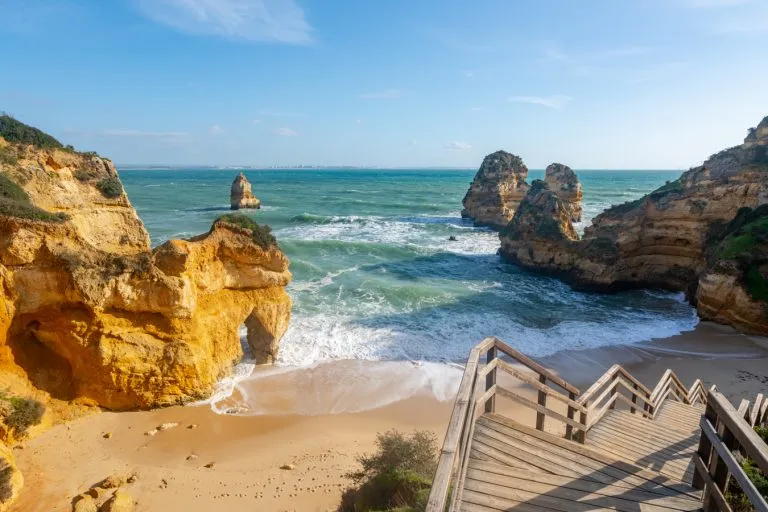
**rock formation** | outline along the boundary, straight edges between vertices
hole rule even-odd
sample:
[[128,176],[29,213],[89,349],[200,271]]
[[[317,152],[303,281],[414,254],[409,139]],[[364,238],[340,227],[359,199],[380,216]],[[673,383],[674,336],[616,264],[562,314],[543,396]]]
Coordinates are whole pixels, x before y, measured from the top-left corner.
[[[578,287],[601,291],[613,291],[630,288],[645,287],[687,291],[692,299],[698,298],[701,317],[731,323],[744,331],[768,333],[768,318],[764,313],[764,304],[753,291],[765,285],[766,268],[759,258],[748,265],[746,277],[753,279],[752,284],[744,276],[745,267],[733,268],[733,260],[742,257],[707,257],[711,247],[741,208],[754,209],[768,202],[768,116],[748,136],[745,143],[712,156],[701,166],[694,168],[639,200],[612,207],[595,218],[580,240],[573,236],[573,228],[563,212],[568,210],[567,202],[542,186],[532,188],[527,204],[547,206],[542,208],[520,208],[516,216],[501,233],[501,253],[506,259],[526,267],[558,275]],[[727,307],[722,301],[731,295],[733,305]]]
[[22,475],[16,466],[12,452],[5,444],[0,443],[0,512],[4,512],[9,509],[12,504],[16,499],[23,485],[24,480]]
[[498,151],[485,157],[470,187],[463,200],[462,217],[472,219],[476,225],[491,227],[498,230],[507,225],[514,215],[515,211],[525,195],[529,187],[526,181],[528,170],[520,157],[504,151]]
[[54,148],[42,149],[22,144],[9,144],[0,138],[0,359],[0,371],[24,377],[35,387],[63,400],[87,399],[109,409],[133,409],[180,403],[209,395],[215,384],[243,356],[239,332],[244,323],[248,329],[248,341],[259,364],[273,361],[290,316],[291,301],[284,288],[291,279],[287,260],[268,231],[240,214],[225,216],[213,224],[209,232],[189,240],[172,240],[152,250],[147,232],[127,198],[112,162],[97,156]]
[[707,254],[709,265],[706,271],[700,276],[695,298],[700,317],[722,323],[734,325],[745,331],[763,334],[768,334],[768,203],[754,210],[743,207],[734,218],[720,233],[712,233],[708,241]]
[[567,205],[571,212],[570,219],[573,222],[580,222],[582,217],[582,187],[575,172],[569,167],[565,165],[557,163],[553,163],[546,168],[544,180],[552,191]]
[[260,209],[260,200],[252,193],[251,185],[247,180],[244,174],[241,172],[234,180],[231,187],[231,196],[230,201],[232,210],[245,209]]

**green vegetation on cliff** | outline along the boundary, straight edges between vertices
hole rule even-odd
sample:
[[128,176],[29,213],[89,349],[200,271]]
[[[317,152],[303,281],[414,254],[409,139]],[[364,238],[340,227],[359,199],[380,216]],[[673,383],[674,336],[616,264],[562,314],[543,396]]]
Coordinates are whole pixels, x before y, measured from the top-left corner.
[[12,395],[7,392],[0,392],[0,419],[8,428],[12,430],[17,437],[23,437],[27,432],[29,428],[40,423],[45,412],[45,406],[40,402],[36,400]]
[[13,181],[4,173],[0,173],[0,215],[47,222],[62,222],[68,219],[68,215],[61,213],[51,213],[32,205],[29,196],[18,184]]
[[63,149],[63,145],[53,137],[36,128],[27,125],[6,114],[0,115],[0,137],[11,143],[32,145],[41,149]]
[[[119,179],[115,178],[105,178],[98,183],[97,187],[104,196],[108,198],[115,198],[121,196],[123,192],[123,188],[121,183]],[[80,177],[76,176],[76,178],[81,179]]]
[[226,214],[219,217],[214,221],[214,226],[219,223],[223,223],[233,225],[243,229],[251,230],[254,242],[262,248],[266,250],[277,245],[277,241],[271,232],[271,227],[266,225],[260,225],[251,218],[241,213],[236,213],[232,214]]
[[746,208],[741,208],[733,220],[725,226],[717,226],[707,239],[707,251],[710,258],[716,265],[726,261],[733,262],[739,273],[739,278],[752,298],[761,301],[768,301],[768,237],[768,205],[762,205],[756,209]]
[[383,434],[378,434],[376,443],[378,450],[372,455],[357,457],[362,469],[346,475],[355,482],[355,487],[349,489],[343,494],[339,512],[370,512],[374,511],[395,512],[423,512],[426,508],[433,476],[437,466],[437,447],[435,435],[427,431],[415,431],[409,437],[397,431],[390,431]]

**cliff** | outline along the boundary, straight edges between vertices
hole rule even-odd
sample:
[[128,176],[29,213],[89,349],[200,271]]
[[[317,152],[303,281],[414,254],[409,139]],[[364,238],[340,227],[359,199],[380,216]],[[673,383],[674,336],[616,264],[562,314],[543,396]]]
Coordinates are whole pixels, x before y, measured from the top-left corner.
[[267,229],[240,215],[225,216],[213,224],[209,232],[189,240],[171,240],[151,251],[148,234],[126,196],[113,164],[107,159],[66,149],[7,142],[0,139],[0,374],[12,375],[56,399],[89,401],[111,409],[146,408],[204,398],[242,356],[239,329],[247,325],[248,341],[259,363],[273,362],[290,316],[291,301],[284,288],[291,279],[288,261]]
[[526,182],[528,170],[520,157],[504,151],[498,151],[485,157],[468,190],[463,200],[462,217],[472,219],[476,225],[502,229],[512,218],[520,202],[524,197],[529,187]]
[[[751,132],[743,144],[713,155],[701,166],[692,169],[639,200],[612,207],[596,217],[581,240],[568,235],[572,230],[571,222],[560,212],[568,210],[568,204],[549,190],[535,192],[546,197],[535,199],[540,203],[545,201],[555,206],[545,209],[521,209],[500,236],[502,257],[525,267],[557,275],[579,288],[607,291],[644,287],[687,291],[692,299],[698,298],[701,317],[725,321],[750,332],[766,332],[768,322],[761,312],[762,305],[745,288],[736,271],[724,275],[717,270],[727,267],[725,260],[717,264],[707,251],[741,208],[754,209],[768,201],[768,117]],[[730,276],[731,289],[739,291],[740,313],[729,312],[713,298],[713,294],[720,294],[726,285],[725,275]],[[753,319],[742,322],[737,316]],[[721,289],[714,293],[717,282]],[[756,266],[763,273],[762,263]]]

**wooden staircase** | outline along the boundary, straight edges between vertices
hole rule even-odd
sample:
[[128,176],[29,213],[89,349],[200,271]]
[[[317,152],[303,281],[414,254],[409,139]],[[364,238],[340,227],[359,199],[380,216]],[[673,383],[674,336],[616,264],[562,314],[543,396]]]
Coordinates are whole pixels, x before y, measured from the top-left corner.
[[[760,394],[751,413],[744,402],[738,412],[714,388],[708,392],[698,379],[688,390],[669,369],[651,391],[618,365],[611,368],[584,393],[521,353],[492,337],[473,348],[462,380],[427,507],[427,512],[553,511],[557,512],[607,510],[668,512],[702,510],[730,510],[722,497],[730,479],[735,479],[752,501],[756,511],[768,512],[768,507],[733,460],[732,450],[741,449],[768,472],[768,452],[756,444],[750,426],[768,419],[767,403]],[[508,399],[519,407],[513,418],[496,412],[496,396]],[[527,392],[502,385],[496,378],[499,369],[528,388]],[[518,417],[521,405],[535,413],[535,428]],[[747,418],[743,426],[733,418]],[[485,365],[479,361],[482,354],[486,355]],[[501,359],[502,354],[518,364]],[[552,422],[564,427],[559,431]],[[529,397],[537,393],[536,402]]]

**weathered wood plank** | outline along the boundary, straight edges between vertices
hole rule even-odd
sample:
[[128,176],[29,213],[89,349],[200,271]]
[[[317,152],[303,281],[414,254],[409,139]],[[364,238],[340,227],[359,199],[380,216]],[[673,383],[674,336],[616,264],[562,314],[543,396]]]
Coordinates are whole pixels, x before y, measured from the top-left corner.
[[[563,461],[570,461],[568,468],[584,476],[602,484],[621,486],[629,489],[636,488],[641,488],[646,491],[662,495],[675,495],[681,493],[679,489],[671,490],[661,486],[656,482],[649,481],[644,470],[637,466],[633,466],[625,462],[618,462],[615,458],[612,463],[593,459],[591,453],[583,451],[579,452],[568,449],[573,447],[574,443],[567,443],[571,445],[562,447],[547,441],[533,437],[522,432],[485,418],[480,418],[478,422],[509,437],[509,442],[535,446],[542,450],[551,452]],[[653,477],[660,477],[655,472]],[[694,492],[691,488],[686,489]]]
[[648,470],[606,453],[598,451],[574,442],[565,440],[520,424],[508,418],[495,414],[482,417],[478,421],[487,420],[520,432],[532,437],[562,448],[584,457],[585,461],[595,461],[604,465],[608,468],[616,469],[628,478],[638,477],[644,479],[653,485],[658,486],[657,491],[672,494],[687,493],[697,497],[700,493],[694,490],[688,485]]
[[550,370],[544,367],[524,354],[518,351],[497,338],[494,338],[496,347],[502,352],[528,367],[537,373],[565,390],[576,394],[580,394],[580,390]]
[[[622,487],[597,483],[584,479],[572,479],[555,475],[547,475],[533,472],[516,470],[495,464],[490,463],[479,463],[473,465],[467,473],[467,477],[476,480],[508,487],[517,487],[521,479],[550,486],[554,488],[566,488],[591,494],[616,497],[631,501],[667,507],[676,510],[698,510],[701,506],[699,500],[684,495],[675,497],[665,496],[634,489],[630,490]],[[542,490],[543,493],[551,490]]]
[[583,425],[577,421],[566,417],[552,410],[538,404],[517,394],[497,385],[497,394],[534,410],[539,413],[549,416],[558,420],[577,429],[583,428]]
[[510,364],[502,360],[498,360],[498,365],[503,371],[528,384],[538,391],[546,393],[549,396],[563,403],[572,407],[581,412],[586,412],[586,408],[581,404],[563,394],[551,387],[541,383],[538,378],[529,375]]

